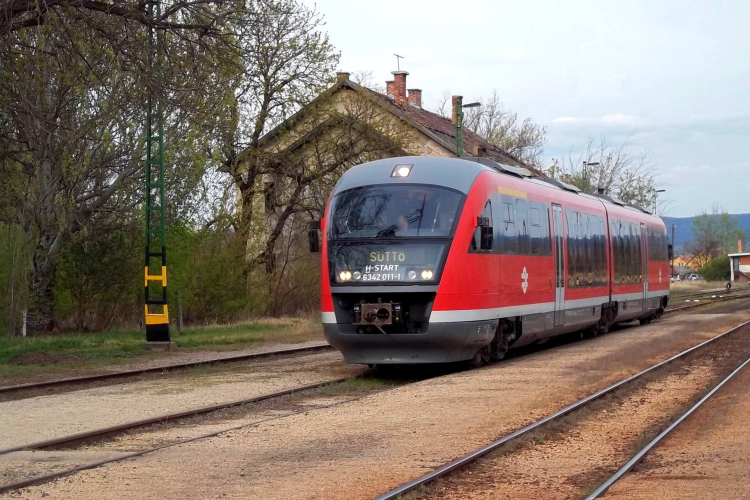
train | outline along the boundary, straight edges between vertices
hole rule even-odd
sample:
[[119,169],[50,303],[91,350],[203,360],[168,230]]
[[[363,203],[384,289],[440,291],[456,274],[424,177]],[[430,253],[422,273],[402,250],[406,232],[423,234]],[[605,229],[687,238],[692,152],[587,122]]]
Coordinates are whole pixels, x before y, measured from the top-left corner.
[[333,190],[322,219],[311,223],[309,233],[310,250],[321,254],[321,314],[325,338],[349,363],[381,366],[470,361],[475,367],[503,357],[509,350],[573,332],[594,335],[606,333],[613,324],[638,320],[642,325],[660,317],[669,301],[671,249],[663,220],[643,208],[601,193],[592,196],[562,181],[535,174],[525,168],[501,164],[488,158],[396,157],[359,164],[344,173]]

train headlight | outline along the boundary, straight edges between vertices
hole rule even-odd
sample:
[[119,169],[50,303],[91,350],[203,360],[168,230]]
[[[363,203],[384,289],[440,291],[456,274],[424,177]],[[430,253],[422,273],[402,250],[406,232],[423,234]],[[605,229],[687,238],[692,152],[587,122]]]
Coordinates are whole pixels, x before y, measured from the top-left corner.
[[352,276],[354,280],[360,280],[361,278],[361,273],[359,271],[355,271]]
[[416,271],[412,270],[407,273],[407,275],[408,279],[412,280],[416,278],[417,276],[417,275]]
[[391,177],[404,178],[408,177],[413,165],[409,164],[400,164],[395,166],[392,172]]
[[351,279],[352,277],[352,273],[349,271],[341,271],[339,275],[340,280],[343,281],[347,281]]
[[423,270],[421,274],[422,279],[427,280],[431,280],[433,277],[433,272],[430,270]]

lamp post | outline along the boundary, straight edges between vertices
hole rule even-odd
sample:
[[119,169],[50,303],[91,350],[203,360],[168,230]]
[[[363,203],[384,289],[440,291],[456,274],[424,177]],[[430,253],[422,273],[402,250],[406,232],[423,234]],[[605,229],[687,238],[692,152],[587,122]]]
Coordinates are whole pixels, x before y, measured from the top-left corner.
[[456,157],[463,157],[464,152],[463,135],[463,108],[472,108],[481,106],[481,103],[477,102],[465,104],[462,104],[462,98],[458,97],[456,104],[456,150]]
[[591,162],[583,161],[583,169],[582,173],[583,187],[583,191],[586,192],[588,191],[588,176],[587,167],[592,166],[598,166],[601,164],[598,162]]
[[658,193],[664,192],[667,190],[663,189],[658,189],[660,190],[653,189],[653,202],[654,210],[653,212],[656,216],[657,208],[657,199]]

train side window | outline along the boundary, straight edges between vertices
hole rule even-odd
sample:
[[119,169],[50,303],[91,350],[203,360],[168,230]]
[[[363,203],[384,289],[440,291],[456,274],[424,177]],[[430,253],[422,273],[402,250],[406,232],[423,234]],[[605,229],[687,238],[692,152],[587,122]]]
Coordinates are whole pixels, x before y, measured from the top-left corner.
[[594,245],[591,228],[591,218],[593,217],[588,214],[581,214],[582,222],[584,222],[585,229],[584,238],[585,243],[584,245],[585,251],[584,256],[586,273],[585,274],[585,285],[592,285],[594,281],[593,277],[596,268],[595,264],[593,247]]
[[577,286],[578,266],[577,224],[577,213],[571,210],[566,210],[567,242],[568,272],[568,286],[573,287]]
[[552,251],[551,236],[552,233],[551,228],[551,224],[550,207],[546,205],[542,205],[544,218],[542,222],[542,226],[544,237],[543,245],[543,249],[544,255],[552,255]]
[[607,261],[606,230],[606,226],[604,218],[600,216],[599,221],[599,250],[600,272],[600,282],[602,285],[606,285],[608,281]]
[[502,240],[502,248],[504,253],[511,254],[519,254],[519,243],[515,206],[513,199],[507,196],[502,196],[502,208],[503,220],[501,224]]
[[484,226],[477,225],[470,246],[470,252],[484,251],[491,250],[493,245],[493,229],[492,208],[491,201],[488,199],[479,217],[484,219],[484,221],[488,224]]
[[621,242],[619,222],[614,220],[611,223],[611,236],[612,248],[614,275],[615,284],[620,284],[621,282],[622,259],[621,250]]
[[518,233],[518,241],[519,253],[526,255],[530,253],[528,218],[528,207],[527,200],[521,199],[516,199],[516,221]]
[[529,209],[529,223],[530,241],[531,255],[541,255],[543,252],[543,233],[541,225],[540,208],[535,204],[530,204]]

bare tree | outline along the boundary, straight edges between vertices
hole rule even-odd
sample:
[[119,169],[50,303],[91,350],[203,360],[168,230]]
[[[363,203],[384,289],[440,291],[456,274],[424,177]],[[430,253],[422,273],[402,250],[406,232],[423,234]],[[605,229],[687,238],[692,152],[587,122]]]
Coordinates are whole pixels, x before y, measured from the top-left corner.
[[[619,145],[614,146],[606,136],[601,136],[598,141],[589,138],[586,150],[577,155],[569,154],[568,158],[562,158],[559,164],[548,170],[548,174],[568,182],[589,193],[595,193],[600,190],[625,202],[638,204],[644,207],[652,207],[653,195],[656,184],[652,170],[653,166],[646,152],[636,152],[629,137]],[[584,176],[584,162],[587,163]],[[591,163],[598,163],[598,165],[587,165]]]
[[[546,140],[546,128],[535,123],[529,118],[519,120],[518,114],[504,107],[495,90],[491,97],[479,99],[481,106],[465,109],[463,123],[466,128],[476,133],[497,147],[528,164],[537,167],[541,166],[541,158]],[[451,94],[445,91],[435,112],[444,117],[451,117],[452,111]]]

